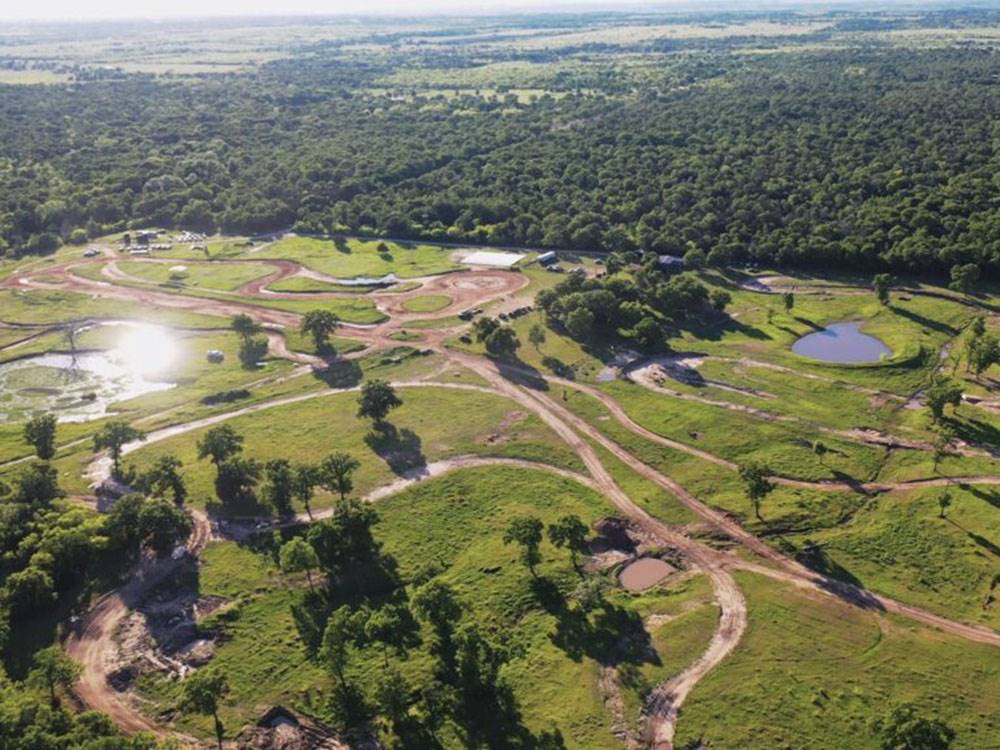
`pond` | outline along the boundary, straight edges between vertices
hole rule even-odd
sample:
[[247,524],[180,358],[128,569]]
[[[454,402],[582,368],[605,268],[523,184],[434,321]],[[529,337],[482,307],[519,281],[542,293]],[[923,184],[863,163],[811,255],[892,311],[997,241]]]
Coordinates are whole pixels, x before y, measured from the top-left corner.
[[168,330],[155,326],[121,323],[111,324],[120,331],[114,336],[114,347],[106,351],[80,351],[76,353],[46,353],[13,361],[0,365],[0,421],[20,420],[42,412],[52,413],[62,422],[79,422],[104,417],[113,403],[172,388],[174,384],[163,379],[162,374],[175,361],[176,345]]
[[877,362],[884,356],[889,356],[893,353],[880,339],[860,332],[861,322],[843,322],[828,326],[822,330],[803,336],[793,344],[792,349],[795,353],[821,361],[844,364],[855,364]]
[[627,590],[635,592],[641,591],[653,586],[671,574],[675,569],[666,562],[658,558],[644,557],[629,564],[621,572],[619,578],[621,584]]

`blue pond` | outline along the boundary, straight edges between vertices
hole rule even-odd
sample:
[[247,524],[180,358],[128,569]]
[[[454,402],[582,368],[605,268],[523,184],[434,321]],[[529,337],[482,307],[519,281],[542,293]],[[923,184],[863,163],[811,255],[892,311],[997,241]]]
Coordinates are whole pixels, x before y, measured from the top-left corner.
[[861,332],[859,322],[844,322],[831,325],[820,331],[803,336],[793,344],[792,349],[795,353],[818,360],[829,362],[851,364],[874,362],[879,361],[883,355],[891,355],[891,351],[881,340]]

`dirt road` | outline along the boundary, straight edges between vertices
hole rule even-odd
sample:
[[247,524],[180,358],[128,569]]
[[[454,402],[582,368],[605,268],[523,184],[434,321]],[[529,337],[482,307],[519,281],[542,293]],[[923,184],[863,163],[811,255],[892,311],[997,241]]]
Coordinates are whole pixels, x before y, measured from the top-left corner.
[[[682,672],[653,690],[645,708],[644,739],[659,750],[670,749],[679,709],[696,684],[738,646],[747,622],[746,603],[730,571],[736,569],[749,570],[837,598],[857,606],[894,612],[949,633],[978,642],[1000,645],[1000,634],[976,626],[955,622],[818,574],[778,552],[724,514],[704,504],[673,479],[645,463],[547,394],[551,385],[576,388],[598,398],[619,423],[640,437],[685,453],[732,472],[736,465],[718,456],[653,433],[635,423],[615,401],[599,390],[555,378],[525,379],[525,372],[443,346],[451,330],[417,330],[422,345],[483,377],[489,387],[425,381],[402,381],[396,386],[485,390],[507,397],[537,415],[584,461],[589,477],[550,467],[543,469],[583,482],[601,492],[622,514],[654,538],[680,552],[692,567],[708,576],[721,615],[706,652]],[[170,564],[160,562],[140,571],[124,588],[99,600],[67,644],[67,651],[85,665],[78,693],[87,705],[108,712],[125,730],[144,729],[165,733],[109,686],[105,674],[114,647],[113,632],[132,603],[170,572]],[[69,272],[78,262],[44,269],[45,278],[58,277],[56,286],[23,273],[3,282],[5,286],[59,288],[138,303],[224,316],[246,313],[262,323],[280,327],[298,326],[300,315],[271,309],[246,301],[267,294],[266,285],[294,274],[296,263],[261,261],[278,269],[244,287],[233,301],[194,297],[85,279]],[[442,318],[478,304],[510,298],[528,282],[522,275],[501,271],[478,271],[431,278],[417,290],[400,295],[376,294],[392,317],[380,325],[344,327],[342,334],[365,342],[372,349],[395,345],[389,337],[409,320],[435,316],[405,313],[403,300],[432,291],[452,296],[452,304],[435,314]],[[639,475],[667,491],[704,520],[758,556],[763,562],[747,561],[696,541],[648,514],[621,490],[593,448],[598,444]],[[258,411],[357,389],[345,389],[292,395],[150,432],[145,445]],[[430,465],[371,494],[373,501],[425,478],[463,467],[501,463],[542,468],[532,463],[486,457],[458,457]],[[865,492],[953,483],[1000,484],[999,477],[965,477],[958,479],[934,478],[901,483],[872,483],[859,485]],[[322,366],[316,359],[291,353],[277,331],[268,339],[273,352],[310,366]],[[818,489],[859,489],[855,484],[775,478],[784,485]],[[188,551],[197,555],[212,533],[206,517],[197,519]],[[92,480],[107,476],[109,465],[98,456],[89,468]],[[143,444],[131,444],[124,449],[127,454]]]

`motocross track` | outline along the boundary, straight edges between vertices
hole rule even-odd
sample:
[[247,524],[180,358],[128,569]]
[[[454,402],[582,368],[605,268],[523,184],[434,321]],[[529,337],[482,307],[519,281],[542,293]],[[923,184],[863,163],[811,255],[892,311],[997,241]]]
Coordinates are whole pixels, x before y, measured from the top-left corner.
[[[631,420],[618,404],[604,393],[580,384],[504,366],[485,358],[449,349],[443,344],[457,329],[408,329],[422,339],[417,343],[476,373],[489,384],[488,392],[504,395],[537,415],[582,458],[590,477],[522,461],[465,456],[437,462],[370,494],[373,501],[426,478],[459,468],[497,463],[540,468],[580,481],[600,491],[627,518],[663,544],[674,548],[709,578],[721,617],[706,652],[679,674],[653,689],[645,708],[644,740],[659,750],[671,749],[678,711],[691,689],[738,645],[747,624],[746,603],[729,570],[749,570],[865,608],[894,612],[965,639],[1000,646],[1000,633],[947,619],[819,574],[781,554],[728,517],[701,502],[672,479],[644,463],[545,393],[551,384],[581,390],[600,400],[618,422],[639,436],[732,470],[737,467],[723,458],[652,433]],[[358,297],[354,292],[275,293],[266,286],[304,271],[294,261],[247,261],[277,269],[241,287],[231,300],[190,297],[146,287],[116,285],[113,281],[135,282],[113,265],[115,253],[106,249],[105,256],[88,262],[104,263],[109,282],[87,280],[70,272],[81,260],[43,269],[46,279],[59,278],[59,283],[34,279],[31,271],[9,277],[0,287],[59,289],[135,303],[227,317],[244,312],[262,324],[284,328],[298,326],[302,316],[245,301],[270,297],[318,299],[335,296]],[[192,738],[178,736],[147,718],[111,687],[106,678],[109,655],[113,654],[115,629],[133,603],[174,568],[172,560],[140,566],[130,583],[98,600],[66,644],[67,651],[85,666],[77,692],[84,705],[106,712],[127,731],[148,730],[192,744]],[[410,320],[452,316],[461,309],[509,300],[529,282],[525,275],[506,271],[469,271],[419,279],[420,288],[398,294],[383,292],[370,293],[390,319],[374,326],[345,325],[337,334],[366,342],[364,353],[397,345],[389,336]],[[663,488],[707,522],[760,557],[766,564],[750,562],[695,541],[646,513],[621,490],[601,462],[591,442],[602,446],[640,475]],[[791,486],[821,489],[880,491],[955,483],[1000,484],[1000,476],[916,480],[902,483],[807,482],[778,477],[774,481]],[[343,391],[333,390],[286,397],[150,432],[146,444],[257,411]],[[447,308],[432,314],[407,313],[402,307],[403,300],[429,293],[446,294],[453,300]],[[307,365],[306,370],[326,366],[330,361],[288,350],[280,331],[268,331],[270,353]],[[195,513],[195,531],[186,547],[196,557],[212,535],[211,523],[203,514]],[[482,386],[403,380],[398,387],[441,387],[482,390]],[[87,473],[95,481],[107,474],[108,462],[97,456]],[[281,523],[300,523],[325,517],[318,512],[313,519],[297,517]],[[127,453],[139,444],[126,446]]]

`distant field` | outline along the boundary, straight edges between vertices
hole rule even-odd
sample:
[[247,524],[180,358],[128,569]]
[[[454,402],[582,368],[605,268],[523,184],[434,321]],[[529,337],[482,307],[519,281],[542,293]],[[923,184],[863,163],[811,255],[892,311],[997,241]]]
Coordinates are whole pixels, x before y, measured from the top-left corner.
[[451,250],[424,244],[400,244],[392,242],[384,242],[390,252],[378,253],[379,241],[348,240],[339,248],[333,241],[300,237],[288,237],[270,245],[252,257],[296,260],[313,270],[338,278],[372,277],[377,278],[392,273],[401,278],[407,278],[431,274],[436,274],[459,269],[460,265],[451,259]]
[[[189,265],[136,261],[119,261],[118,266],[124,273],[158,284],[168,284],[181,288],[190,286],[223,291],[234,291],[246,283],[269,273],[273,270],[265,265],[247,264],[227,264],[193,263]],[[183,267],[183,271],[178,270]]]
[[69,75],[46,70],[12,70],[0,68],[0,85],[21,85],[66,83],[72,79]]
[[554,49],[590,44],[628,45],[660,39],[723,39],[733,37],[773,37],[792,36],[813,33],[829,27],[829,23],[819,22],[785,23],[762,21],[752,21],[741,23],[714,23],[696,24],[688,23],[641,25],[619,25],[586,31],[540,35],[499,44],[503,46],[509,45],[522,49]]

